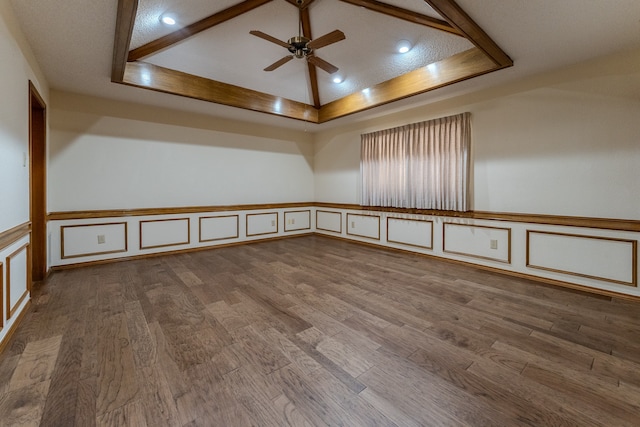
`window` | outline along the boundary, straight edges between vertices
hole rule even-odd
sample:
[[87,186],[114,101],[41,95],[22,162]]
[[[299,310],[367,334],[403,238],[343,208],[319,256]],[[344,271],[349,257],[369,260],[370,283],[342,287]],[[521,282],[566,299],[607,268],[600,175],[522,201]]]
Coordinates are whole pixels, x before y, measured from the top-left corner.
[[361,156],[362,206],[374,206],[459,211],[465,211],[469,209],[470,127],[470,112],[451,116],[361,135]]

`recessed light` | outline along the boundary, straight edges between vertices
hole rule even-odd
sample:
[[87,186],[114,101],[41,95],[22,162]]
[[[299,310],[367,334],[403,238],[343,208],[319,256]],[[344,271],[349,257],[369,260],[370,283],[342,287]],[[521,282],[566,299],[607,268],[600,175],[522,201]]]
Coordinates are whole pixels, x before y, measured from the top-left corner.
[[410,51],[412,47],[411,43],[407,40],[400,40],[397,45],[397,49],[399,53],[406,53]]
[[343,82],[344,80],[345,79],[341,76],[336,76],[332,78],[333,83],[339,84]]
[[169,25],[171,26],[176,24],[176,20],[173,16],[169,15],[162,15],[161,18],[161,22],[167,25]]

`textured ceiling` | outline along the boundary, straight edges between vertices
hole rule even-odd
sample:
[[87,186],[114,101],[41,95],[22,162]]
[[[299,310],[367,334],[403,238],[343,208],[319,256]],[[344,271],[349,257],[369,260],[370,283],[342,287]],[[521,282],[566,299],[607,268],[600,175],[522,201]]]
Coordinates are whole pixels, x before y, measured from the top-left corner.
[[[553,0],[457,0],[459,4],[515,62],[513,67],[338,120],[334,123],[314,126],[317,130],[403,108],[419,105],[615,52],[640,48],[640,2],[636,0],[564,0],[560,2]],[[110,83],[117,0],[10,0],[37,59],[53,89],[163,106],[211,115],[301,129],[309,127],[297,121]],[[311,26],[314,38],[338,28],[346,34],[345,40],[318,50],[318,55],[339,67],[347,79],[340,85],[331,84],[323,71],[318,71],[320,97],[323,104],[416,67],[467,48],[469,44],[465,39],[377,13],[335,0],[316,0],[310,7]],[[261,70],[286,54],[285,49],[248,34],[249,30],[256,29],[285,40],[297,33],[296,8],[284,0],[274,0],[269,3],[144,59],[150,62],[296,100],[309,104],[308,77],[302,60],[295,60],[270,73]],[[159,24],[158,15],[168,11],[177,15],[180,24],[185,25],[237,4],[240,0],[141,0],[133,33],[132,49],[171,31]],[[421,0],[389,0],[385,3],[433,16],[438,16]],[[392,50],[397,40],[405,38],[417,45],[408,55],[395,54]]]
[[[312,35],[317,38],[338,28],[344,32],[347,39],[315,51],[316,55],[339,67],[338,74],[345,78],[344,83],[336,84],[331,81],[333,76],[318,69],[318,81],[321,105],[329,102],[473,47],[465,38],[388,16],[336,0],[318,0],[309,7]],[[205,31],[149,57],[142,59],[146,62],[305,103],[312,104],[306,60],[294,60],[271,72],[261,71],[268,65],[289,54],[285,48],[250,35],[249,30],[260,30],[283,41],[298,35],[298,9],[284,0],[273,1]],[[136,19],[133,38],[140,43],[150,41],[158,37],[163,26],[156,17],[154,25],[138,26],[141,19]],[[402,39],[411,41],[416,47],[404,55],[396,52],[396,45]],[[182,16],[178,10],[174,16]]]

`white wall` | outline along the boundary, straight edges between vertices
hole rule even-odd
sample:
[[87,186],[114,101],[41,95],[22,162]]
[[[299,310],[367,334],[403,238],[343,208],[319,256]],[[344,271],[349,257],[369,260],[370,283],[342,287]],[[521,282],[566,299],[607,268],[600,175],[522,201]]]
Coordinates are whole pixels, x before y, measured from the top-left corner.
[[304,202],[313,201],[312,141],[310,136],[304,132],[284,131],[257,125],[220,123],[192,115],[140,106],[54,92],[52,96],[51,129],[51,148],[49,168],[49,211],[59,211],[224,205],[262,203]]
[[360,200],[359,187],[359,156],[360,134],[372,131],[467,111],[472,112],[473,172],[472,177],[473,209],[479,211],[528,213],[609,218],[640,219],[640,188],[638,177],[640,166],[640,79],[640,52],[634,52],[595,61],[509,85],[468,95],[378,119],[318,134],[315,150],[315,201],[358,204]]
[[[11,7],[7,0],[0,0],[0,234],[29,221],[29,154],[29,79],[34,84],[46,103],[48,99],[48,87],[18,26]],[[0,315],[3,321],[0,325],[0,345],[6,337],[29,300],[28,265],[28,246],[30,239],[29,234],[25,233],[16,240],[8,240],[0,245],[0,263],[3,267],[0,276],[0,284],[4,287],[0,301]]]
[[0,0],[0,169],[0,233],[25,222],[29,221],[29,184],[28,165],[23,157],[29,153],[28,112],[29,89],[28,82],[32,81],[46,101],[49,96],[45,81],[41,78],[28,47],[18,27],[9,1]]

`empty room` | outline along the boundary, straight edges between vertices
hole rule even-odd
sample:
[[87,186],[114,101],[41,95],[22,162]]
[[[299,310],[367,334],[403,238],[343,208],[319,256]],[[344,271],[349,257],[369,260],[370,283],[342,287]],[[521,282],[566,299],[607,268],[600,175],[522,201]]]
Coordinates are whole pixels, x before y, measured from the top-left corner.
[[640,210],[640,4],[637,0],[550,1],[457,0],[0,0],[0,426],[640,426],[640,291],[638,287]]

